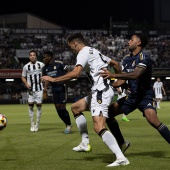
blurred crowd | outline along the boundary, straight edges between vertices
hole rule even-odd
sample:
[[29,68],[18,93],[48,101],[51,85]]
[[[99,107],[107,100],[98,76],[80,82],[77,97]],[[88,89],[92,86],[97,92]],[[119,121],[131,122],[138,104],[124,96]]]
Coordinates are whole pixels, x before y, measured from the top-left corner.
[[[69,51],[66,41],[67,33],[63,34],[64,33],[52,34],[32,34],[26,33],[21,34],[11,33],[6,35],[0,34],[0,69],[22,69],[23,65],[29,61],[27,57],[18,56],[17,50],[29,50],[33,49],[37,51],[38,55],[38,60],[42,62],[42,53],[47,50],[51,50],[55,55],[55,57],[62,61],[72,69],[74,67],[75,61],[76,56]],[[104,54],[112,58],[121,63],[123,57],[129,52],[126,46],[128,41],[130,37],[126,35],[113,35],[107,32],[83,32],[84,35],[89,45],[98,49]],[[149,39],[149,43],[146,48],[145,51],[150,55],[154,62],[154,68],[170,68],[170,35],[158,35],[156,36],[152,36],[148,37]],[[77,85],[71,88],[70,86],[68,89],[69,96],[74,95],[74,100],[78,100],[78,96],[81,97],[88,91],[87,88],[91,88],[89,82],[85,79],[82,81],[77,81]],[[7,82],[4,86],[4,82],[0,82],[1,87],[0,94],[8,93],[19,93],[25,90],[25,87],[18,81],[16,88],[16,82]],[[169,89],[169,84],[165,80],[164,84],[168,91]],[[84,88],[83,92],[80,92],[80,88]]]
[[[71,65],[75,65],[75,57],[69,50],[66,44],[66,40],[67,34],[63,34],[59,33],[60,34],[48,34],[44,35],[32,34],[18,34],[0,35],[0,69],[22,69],[23,65],[29,60],[26,58],[22,58],[22,56],[17,57],[17,50],[26,49],[34,49],[38,51],[39,60],[42,60],[41,55],[44,51],[49,50],[53,51],[53,52],[57,58],[67,64]],[[85,36],[90,46],[94,47],[100,50],[104,54],[120,62],[125,55],[129,52],[126,47],[129,37],[124,35],[116,36],[118,35],[112,35],[108,33],[98,32],[86,33],[85,31]],[[145,49],[149,54],[152,58],[154,62],[154,67],[159,68],[157,67],[170,68],[170,35],[159,35],[154,37],[149,37],[149,43]]]

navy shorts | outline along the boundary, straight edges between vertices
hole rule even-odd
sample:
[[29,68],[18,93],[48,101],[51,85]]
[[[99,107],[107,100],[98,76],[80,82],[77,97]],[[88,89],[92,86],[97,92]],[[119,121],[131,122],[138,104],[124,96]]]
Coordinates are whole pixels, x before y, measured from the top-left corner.
[[152,91],[147,91],[149,92],[143,95],[140,95],[136,96],[130,95],[127,97],[122,98],[118,100],[117,101],[117,102],[122,110],[124,114],[128,115],[129,113],[134,111],[134,110],[138,109],[143,113],[145,112],[143,111],[149,108],[154,109],[156,111],[155,101],[154,96],[154,94],[152,94]]
[[61,87],[52,88],[53,99],[53,103],[56,104],[65,104],[67,99],[66,87],[64,86],[59,86]]

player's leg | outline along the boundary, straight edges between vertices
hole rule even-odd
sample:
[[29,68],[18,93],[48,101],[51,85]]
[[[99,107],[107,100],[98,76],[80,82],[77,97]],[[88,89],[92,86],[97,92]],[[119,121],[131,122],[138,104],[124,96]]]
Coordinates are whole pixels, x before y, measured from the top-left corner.
[[28,112],[29,110],[29,116],[31,125],[30,130],[32,132],[34,132],[34,104],[32,103],[27,104],[29,105]]
[[124,99],[120,99],[119,102],[121,104],[118,104],[118,102],[113,102],[109,107],[109,117],[106,121],[107,125],[109,128],[111,132],[116,139],[123,153],[129,148],[130,144],[130,142],[125,140],[122,134],[118,123],[116,119],[115,120],[115,116],[123,113],[122,110],[121,110],[119,105],[123,104],[123,100],[125,100],[125,97]]
[[43,95],[43,91],[38,91],[40,92],[35,92],[36,98],[36,104],[37,108],[36,117],[36,123],[34,127],[34,131],[38,131],[41,117],[42,113],[42,107]]
[[60,117],[60,118],[64,123],[66,127],[64,131],[65,134],[67,134],[71,133],[72,125],[71,124],[71,120],[68,110],[66,108],[66,104],[59,104],[58,102],[58,105],[55,101],[55,104],[54,104],[59,117]]
[[[116,161],[114,161],[111,165],[110,163],[107,167],[117,166],[124,165],[128,165],[129,163],[129,162],[122,152],[115,138],[110,131],[107,130],[106,125],[106,119],[108,116],[108,111],[109,103],[111,103],[111,97],[112,92],[109,88],[109,90],[105,92],[95,92],[92,98],[91,107],[91,112],[93,120],[94,128],[95,132],[101,137],[103,141],[106,145],[112,152],[116,157]],[[98,100],[95,100],[96,99]]]
[[68,110],[66,108],[67,97],[66,92],[65,86],[61,86],[63,87],[59,87],[52,90],[53,94],[53,102],[54,104],[59,117],[60,117],[60,118],[64,123],[66,127],[64,131],[65,134],[67,134],[71,133],[72,126],[71,124],[71,120]]
[[33,132],[34,132],[34,98],[33,94],[29,95],[31,94],[28,94],[28,107],[29,105],[28,111],[31,125],[30,127],[30,131]]
[[90,152],[92,150],[90,145],[89,143],[89,139],[87,126],[87,122],[85,116],[83,115],[83,111],[89,110],[87,102],[88,104],[90,101],[90,96],[85,96],[87,97],[83,98],[72,104],[71,109],[75,118],[78,129],[80,133],[82,139],[80,144],[76,147],[73,148],[74,151],[81,152]]
[[153,109],[155,108],[148,108],[144,110],[144,114],[147,120],[151,125],[152,126],[156,129],[158,130],[158,131],[165,140],[170,144],[170,131],[166,125],[161,122],[160,121],[157,116],[157,114],[155,110]]

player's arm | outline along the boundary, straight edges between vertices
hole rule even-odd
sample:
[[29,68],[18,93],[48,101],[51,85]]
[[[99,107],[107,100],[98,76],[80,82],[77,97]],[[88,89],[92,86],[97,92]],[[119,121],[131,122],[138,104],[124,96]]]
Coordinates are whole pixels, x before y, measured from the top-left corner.
[[82,67],[81,65],[76,65],[78,66],[75,66],[73,70],[62,76],[56,77],[58,78],[53,78],[49,76],[42,76],[42,79],[41,77],[42,81],[43,81],[58,82],[69,80],[74,78],[78,78],[79,77],[81,73],[83,68]]
[[112,66],[116,74],[117,73],[121,73],[121,68],[118,62],[112,59],[111,58],[110,64],[109,62],[110,66]]
[[21,75],[21,79],[24,84],[25,85],[27,89],[31,88],[30,84],[27,83],[27,81],[26,77],[22,76]]
[[49,84],[49,81],[45,81],[44,84],[44,89],[42,90],[47,91],[47,88]]
[[127,85],[126,80],[118,79],[117,81],[113,82],[112,86],[117,89],[117,88],[122,87],[122,89],[127,89]]
[[166,93],[163,85],[163,83],[161,88],[162,90],[164,95],[166,95]]
[[103,69],[103,72],[100,73],[101,76],[105,78],[103,79],[112,78],[121,79],[125,80],[132,79],[136,79],[140,77],[145,71],[146,70],[142,67],[136,67],[134,71],[132,72],[126,73],[116,74],[112,73],[108,70],[107,69]]

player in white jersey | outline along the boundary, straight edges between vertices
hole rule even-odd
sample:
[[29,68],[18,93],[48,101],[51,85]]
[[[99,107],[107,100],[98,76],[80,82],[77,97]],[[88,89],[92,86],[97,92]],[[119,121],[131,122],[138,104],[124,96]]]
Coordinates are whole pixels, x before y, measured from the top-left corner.
[[153,86],[153,90],[155,91],[155,97],[157,104],[157,108],[160,109],[160,102],[162,101],[163,95],[167,95],[166,94],[163,84],[160,79],[159,76]]
[[108,165],[108,167],[113,166],[128,165],[130,163],[121,150],[114,136],[107,130],[106,125],[106,120],[108,117],[108,108],[111,103],[114,96],[114,92],[110,84],[110,79],[103,79],[100,75],[103,68],[108,68],[109,65],[113,67],[116,72],[120,72],[121,69],[119,65],[116,61],[105,56],[99,52],[99,51],[92,47],[87,46],[84,38],[82,34],[78,33],[74,33],[67,37],[67,42],[73,53],[77,54],[77,61],[75,66],[73,70],[63,76],[58,77],[54,78],[47,76],[43,76],[41,80],[46,81],[57,82],[69,80],[74,78],[78,78],[85,67],[89,67],[93,85],[91,89],[91,95],[84,98],[72,104],[71,109],[75,117],[77,126],[80,132],[82,139],[81,143],[76,147],[73,148],[74,151],[79,152],[91,152],[91,147],[89,143],[89,139],[86,119],[82,112],[85,111],[90,110],[92,115],[93,123],[95,132],[101,137],[103,141],[117,158],[113,163]]
[[[24,84],[28,90],[28,96],[29,114],[31,124],[30,131],[35,132],[33,131],[38,131],[40,120],[42,112],[43,91],[43,84],[41,80],[42,74],[42,68],[44,67],[44,63],[37,61],[37,54],[35,50],[31,50],[29,53],[29,56],[30,62],[23,66],[22,75],[21,79]],[[37,108],[36,117],[36,121],[34,124],[34,104],[36,104]]]

